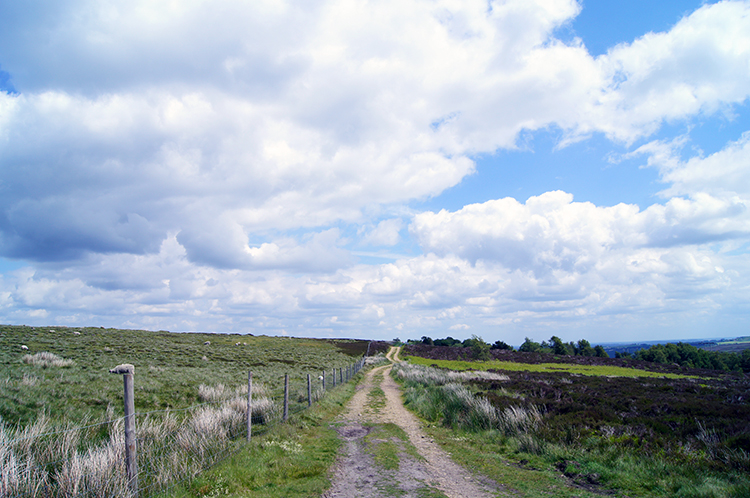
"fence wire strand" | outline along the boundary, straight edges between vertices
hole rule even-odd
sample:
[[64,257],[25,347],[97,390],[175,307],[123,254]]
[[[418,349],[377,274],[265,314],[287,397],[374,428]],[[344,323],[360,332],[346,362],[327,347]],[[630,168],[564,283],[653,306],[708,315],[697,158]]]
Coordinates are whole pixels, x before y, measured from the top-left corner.
[[[0,498],[23,497],[115,497],[132,496],[125,467],[124,417],[112,418],[109,413],[105,421],[74,427],[52,428],[50,420],[42,413],[35,423],[23,428],[9,428],[0,420]],[[148,497],[165,491],[230,457],[242,449],[247,436],[247,396],[235,394],[231,398],[195,404],[185,408],[157,410],[136,413],[136,440],[138,471],[136,496]],[[326,391],[345,384],[365,365],[363,358],[344,369],[327,372],[336,376],[335,386],[326,379],[325,387],[316,374],[311,376],[311,398],[308,402],[307,379],[290,379],[288,413],[290,417],[301,413],[325,395]],[[265,395],[257,394],[254,386],[251,413],[252,436],[261,436],[283,421],[284,395],[277,390]],[[266,393],[262,386],[258,386],[259,393]]]

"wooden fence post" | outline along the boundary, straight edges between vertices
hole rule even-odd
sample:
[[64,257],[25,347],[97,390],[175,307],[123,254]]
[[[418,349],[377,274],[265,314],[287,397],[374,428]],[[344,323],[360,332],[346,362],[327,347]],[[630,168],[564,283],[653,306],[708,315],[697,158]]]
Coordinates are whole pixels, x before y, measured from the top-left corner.
[[247,439],[249,443],[253,430],[253,372],[251,369],[247,374]]
[[308,404],[309,408],[312,404],[312,396],[311,381],[311,377],[309,373],[307,375],[307,384]]
[[344,384],[343,383],[343,369],[341,366],[339,369],[340,383]]
[[289,375],[285,374],[284,397],[283,420],[285,423],[288,419],[289,394]]
[[322,373],[322,387],[325,392],[326,386],[326,374],[325,369]]
[[137,452],[134,400],[134,366],[131,364],[122,364],[108,371],[111,373],[123,375],[124,389],[124,421],[125,443],[125,461],[126,473],[130,495],[134,497],[138,495],[138,477]]
[[332,380],[332,387],[335,387],[336,385],[336,370],[334,367],[333,371]]

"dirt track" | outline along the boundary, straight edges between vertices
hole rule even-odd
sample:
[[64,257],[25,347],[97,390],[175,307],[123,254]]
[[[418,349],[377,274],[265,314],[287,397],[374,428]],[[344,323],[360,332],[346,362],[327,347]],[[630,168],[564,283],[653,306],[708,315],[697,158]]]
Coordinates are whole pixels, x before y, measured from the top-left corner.
[[[389,374],[393,364],[389,364],[369,371],[350,402],[337,430],[344,443],[344,452],[340,457],[332,477],[332,488],[324,494],[324,498],[368,498],[396,496],[412,497],[487,498],[503,495],[497,486],[490,482],[481,482],[464,469],[452,461],[448,454],[422,432],[419,420],[404,407],[399,387]],[[408,441],[392,437],[387,440],[398,447],[398,468],[386,469],[376,463],[374,455],[378,452],[376,446],[385,443],[386,439],[376,439],[367,435],[379,434],[379,427],[386,427],[394,423],[406,433]],[[398,362],[399,348],[391,348],[386,357],[393,362]],[[380,394],[373,391],[379,386],[385,396],[385,405],[372,402]],[[420,458],[416,458],[413,450],[408,445],[413,446]]]

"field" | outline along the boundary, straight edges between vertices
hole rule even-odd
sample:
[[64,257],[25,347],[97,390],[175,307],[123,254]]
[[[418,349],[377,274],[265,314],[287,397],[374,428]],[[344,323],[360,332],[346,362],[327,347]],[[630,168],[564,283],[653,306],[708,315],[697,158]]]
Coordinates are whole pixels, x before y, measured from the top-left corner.
[[560,363],[520,363],[494,360],[483,362],[477,362],[457,360],[439,360],[423,358],[416,356],[405,356],[411,363],[458,371],[475,370],[492,371],[497,370],[507,372],[566,373],[570,375],[578,375],[612,377],[653,378],[667,378],[674,379],[697,378],[697,376],[655,372],[618,366],[606,365],[584,365]]
[[[264,384],[272,394],[281,392],[284,374],[289,373],[291,385],[301,386],[310,372],[316,380],[322,371],[347,365],[366,352],[368,341],[298,339],[262,336],[178,333],[92,328],[0,326],[0,416],[8,424],[27,424],[43,410],[52,418],[58,420],[80,420],[85,417],[96,419],[104,415],[110,405],[116,414],[122,414],[123,389],[121,376],[109,374],[109,369],[123,363],[135,365],[135,409],[140,412],[190,406],[199,401],[199,385],[214,386],[221,384],[231,389],[246,384],[248,371],[252,369],[255,381]],[[24,358],[42,352],[49,352],[72,362],[69,366],[40,366],[24,362]]]
[[[747,474],[750,468],[750,380],[743,374],[720,374],[714,371],[682,370],[677,367],[655,365],[657,371],[649,371],[643,362],[631,362],[639,368],[627,371],[628,361],[609,359],[583,359],[526,353],[495,355],[524,361],[504,361],[472,362],[465,358],[466,351],[446,351],[459,348],[412,346],[405,349],[411,363],[428,369],[430,364],[439,371],[456,370],[491,371],[506,377],[501,381],[476,379],[464,384],[469,390],[468,405],[486,399],[497,414],[540,414],[533,429],[516,432],[501,428],[483,418],[488,405],[453,410],[460,405],[448,388],[428,383],[406,383],[408,405],[434,424],[433,437],[440,437],[457,458],[500,479],[512,480],[505,466],[483,464],[481,456],[490,461],[506,459],[525,469],[562,473],[572,484],[594,492],[630,496],[747,496],[750,490]],[[455,442],[456,432],[460,435],[460,445]],[[444,433],[448,428],[454,436]]]
[[[0,496],[124,496],[133,488],[142,496],[150,496],[185,480],[246,448],[248,370],[253,372],[252,435],[273,437],[287,425],[279,423],[287,416],[316,417],[308,407],[309,400],[335,411],[342,389],[331,389],[354,373],[355,363],[368,349],[368,341],[300,339],[206,334],[188,334],[95,328],[0,326],[0,487]],[[123,363],[134,364],[137,469],[126,472],[126,454],[122,375],[109,374],[109,369]],[[286,374],[289,379],[289,403],[286,411],[283,393]],[[317,487],[325,484],[324,468],[314,480]],[[336,447],[335,438],[329,437],[321,449]],[[319,375],[327,379],[325,391]],[[312,382],[308,391],[308,374]]]
[[708,351],[730,352],[735,353],[740,353],[745,350],[750,348],[750,337],[739,337],[732,340],[718,342],[714,344],[703,347],[702,348]]

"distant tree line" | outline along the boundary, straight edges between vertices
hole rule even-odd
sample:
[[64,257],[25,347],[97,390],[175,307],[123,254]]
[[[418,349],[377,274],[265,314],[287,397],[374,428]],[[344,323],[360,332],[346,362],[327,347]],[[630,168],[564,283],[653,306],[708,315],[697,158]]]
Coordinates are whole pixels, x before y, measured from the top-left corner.
[[[559,337],[554,336],[547,342],[537,343],[526,337],[524,342],[517,351],[547,353],[561,355],[607,357],[609,356],[601,345],[594,347],[585,339],[580,340],[576,343],[572,342],[564,343]],[[438,346],[465,347],[471,348],[482,356],[487,352],[486,356],[489,357],[489,350],[493,349],[514,351],[513,346],[499,340],[491,345],[483,341],[481,337],[475,335],[462,341],[449,336],[443,339],[433,339],[425,335],[419,340],[408,340],[407,344],[421,344]]]
[[663,364],[675,364],[686,367],[727,371],[737,371],[750,372],[750,349],[746,349],[741,353],[710,351],[698,348],[690,344],[680,342],[676,344],[672,343],[655,345],[647,349],[642,349],[632,354],[624,352],[614,354],[618,358],[629,358]]
[[609,357],[604,348],[600,345],[592,347],[588,340],[582,339],[576,343],[572,342],[565,343],[558,336],[552,336],[549,342],[543,340],[540,344],[526,337],[524,343],[519,347],[519,351],[526,352],[551,353],[557,355],[583,356],[598,357]]

